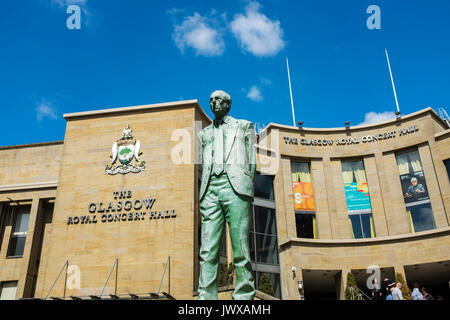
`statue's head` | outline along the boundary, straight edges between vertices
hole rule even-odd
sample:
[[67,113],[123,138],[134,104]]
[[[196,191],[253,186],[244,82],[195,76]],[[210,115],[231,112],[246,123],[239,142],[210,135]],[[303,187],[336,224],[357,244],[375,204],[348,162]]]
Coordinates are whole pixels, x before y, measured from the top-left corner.
[[229,110],[230,110],[232,101],[230,95],[223,91],[219,90],[217,90],[212,93],[210,97],[210,107],[216,118],[221,118],[227,114],[228,114]]

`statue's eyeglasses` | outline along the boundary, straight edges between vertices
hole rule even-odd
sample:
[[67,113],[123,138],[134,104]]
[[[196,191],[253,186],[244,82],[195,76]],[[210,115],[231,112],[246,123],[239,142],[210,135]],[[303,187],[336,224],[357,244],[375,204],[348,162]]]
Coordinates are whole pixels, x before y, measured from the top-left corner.
[[211,99],[210,97],[210,102],[214,100],[221,100],[222,101],[226,99],[222,97],[212,97]]

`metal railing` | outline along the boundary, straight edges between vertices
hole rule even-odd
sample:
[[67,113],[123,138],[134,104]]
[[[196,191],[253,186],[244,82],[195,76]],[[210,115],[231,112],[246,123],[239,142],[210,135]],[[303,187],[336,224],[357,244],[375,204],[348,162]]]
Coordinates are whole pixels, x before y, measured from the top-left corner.
[[20,300],[177,300],[172,296],[166,292],[162,292],[158,294],[153,292],[143,292],[135,293],[129,292],[131,293],[116,294],[118,295],[112,294],[104,294],[100,296],[92,295],[69,296],[63,297],[53,297],[46,298],[48,297],[40,298],[20,298]]
[[[160,299],[169,300],[175,300],[175,298],[170,295],[170,263],[171,257],[169,255],[164,265],[163,271],[157,292],[133,293],[117,294],[118,270],[119,259],[115,258],[114,262],[108,275],[105,283],[99,295],[72,296],[66,297],[67,275],[69,263],[67,259],[59,272],[50,289],[45,297],[41,299],[33,298],[23,298],[20,300],[45,300],[49,299],[56,300],[86,300],[84,299],[101,300],[105,299],[112,300],[133,300],[137,299],[152,300]],[[56,283],[62,274],[65,269],[64,294],[63,292],[63,297],[54,297],[50,295]],[[106,287],[113,273],[115,268],[114,294],[105,294]],[[161,290],[166,272],[168,272],[168,293]]]
[[104,291],[112,273],[115,267],[116,271],[115,276],[115,280],[114,295],[118,294],[117,293],[117,287],[118,269],[118,260],[119,260],[116,256],[116,258],[111,269],[106,281],[100,294],[100,298],[103,295]]
[[440,107],[442,108],[438,108],[437,111],[438,116],[446,122],[449,127],[450,127],[450,118],[445,109],[446,108]]
[[358,288],[359,293],[356,292],[355,288],[348,286],[349,292],[350,290],[351,298],[350,300],[373,300],[361,290]]
[[169,255],[166,262],[160,282],[157,293],[158,295],[160,292],[160,290],[162,285],[166,270],[167,266],[169,269],[168,286],[168,290],[170,294],[170,255]]
[[62,273],[62,272],[65,268],[66,271],[65,274],[64,291],[64,299],[65,297],[66,290],[67,278],[67,270],[69,262],[67,259],[60,271],[53,283],[50,289],[44,299],[47,299],[49,296],[57,281]]
[[254,123],[254,128],[255,132],[257,135],[261,133],[261,132],[266,126],[266,125],[262,123],[256,123],[258,122]]

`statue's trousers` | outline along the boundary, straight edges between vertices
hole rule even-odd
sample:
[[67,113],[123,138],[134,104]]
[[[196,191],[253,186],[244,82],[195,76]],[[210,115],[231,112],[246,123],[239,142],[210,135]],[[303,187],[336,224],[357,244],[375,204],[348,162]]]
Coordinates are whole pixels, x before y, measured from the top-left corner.
[[235,193],[225,172],[218,177],[213,175],[210,180],[208,189],[200,204],[200,208],[202,224],[201,229],[200,268],[200,273],[198,295],[198,300],[217,300],[218,296],[217,291],[217,283],[219,256],[219,250],[224,228],[225,221],[229,224],[230,234],[233,252],[233,262],[235,266],[236,280],[236,284],[233,296],[233,300],[253,300],[255,293],[254,279],[250,260],[249,241],[248,243],[250,218],[251,212],[251,199]]

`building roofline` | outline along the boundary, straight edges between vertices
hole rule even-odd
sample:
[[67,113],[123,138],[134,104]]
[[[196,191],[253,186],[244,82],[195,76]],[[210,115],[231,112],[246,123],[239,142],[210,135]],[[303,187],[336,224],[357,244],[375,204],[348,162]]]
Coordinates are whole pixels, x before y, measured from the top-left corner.
[[0,192],[13,191],[18,191],[34,189],[40,189],[57,188],[58,182],[58,181],[54,180],[56,181],[35,182],[18,184],[4,185],[0,185]]
[[5,146],[0,146],[0,151],[3,150],[16,149],[25,148],[38,147],[42,147],[54,145],[60,145],[64,144],[64,141],[54,141],[50,142],[46,142],[34,143],[17,145]]
[[440,132],[434,135],[436,141],[437,140],[450,136],[450,129],[448,129],[442,132]]
[[426,237],[435,237],[446,236],[450,235],[450,227],[445,227],[426,231],[404,234],[361,239],[317,239],[295,238],[290,238],[280,242],[279,247],[282,248],[293,246],[311,245],[328,247],[333,246],[349,246],[368,245],[372,245],[383,244],[389,242],[393,242],[412,241],[419,240]]
[[[191,100],[187,100],[163,103],[106,109],[64,114],[64,118],[69,121],[75,119],[95,117],[109,115],[114,115],[133,112],[140,112],[148,110],[152,110],[168,108],[180,108],[192,106],[198,110],[202,116],[212,123],[212,120],[200,105],[197,99],[193,99]],[[351,126],[349,130],[344,127],[330,128],[309,128],[303,127],[301,132],[320,133],[324,133],[362,131],[397,123],[399,121],[408,120],[429,113],[436,119],[446,128],[448,127],[447,123],[439,117],[431,107],[428,107],[407,115],[401,116],[400,120],[394,119],[367,125],[357,126]],[[64,141],[54,141],[52,142],[45,142],[6,146],[0,146],[0,150],[16,149],[34,147],[40,147],[53,145],[64,144]],[[292,126],[279,124],[271,122],[262,130],[260,134],[274,128],[296,131],[298,132],[300,128]],[[441,138],[447,136],[450,129],[446,129],[441,133],[436,134],[434,138]]]
[[178,101],[174,102],[160,103],[147,105],[131,106],[127,107],[113,108],[97,110],[65,114],[63,116],[67,121],[75,119],[95,117],[109,115],[117,115],[125,113],[140,112],[151,110],[169,108],[179,108],[192,106],[199,109],[202,114],[209,119],[208,115],[205,112],[201,107],[196,98],[191,100]]
[[[366,125],[352,126],[348,129],[344,127],[328,128],[312,128],[302,127],[302,132],[320,133],[324,133],[361,131],[373,129],[397,123],[398,121],[402,121],[411,119],[428,113],[435,117],[446,129],[448,127],[447,123],[439,117],[435,111],[431,107],[427,107],[418,111],[402,116],[398,119],[393,119],[381,122]],[[273,123],[269,123],[261,132],[265,132],[273,128],[299,131],[298,127]]]

